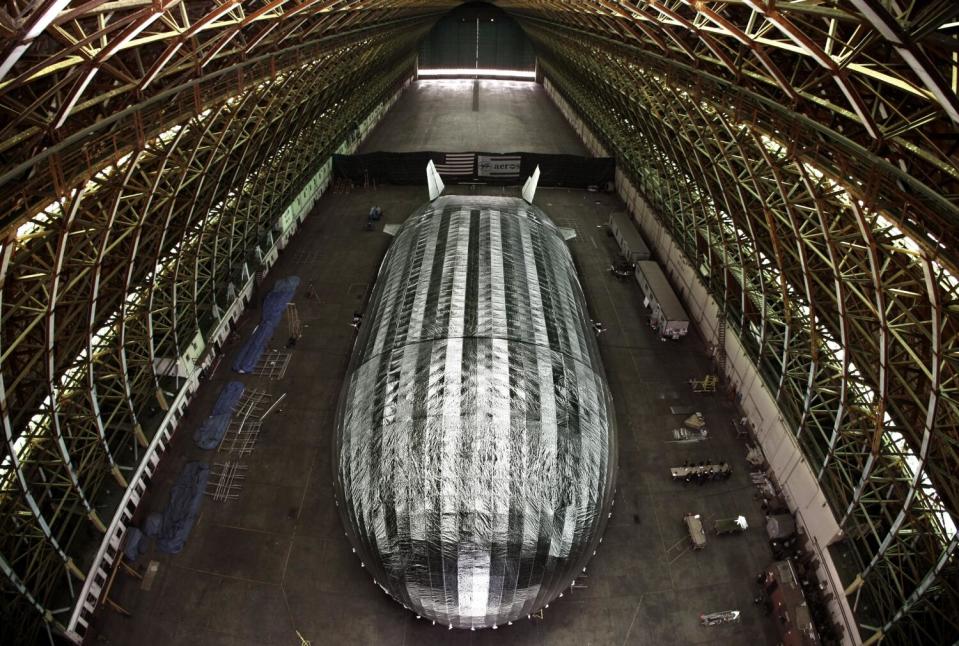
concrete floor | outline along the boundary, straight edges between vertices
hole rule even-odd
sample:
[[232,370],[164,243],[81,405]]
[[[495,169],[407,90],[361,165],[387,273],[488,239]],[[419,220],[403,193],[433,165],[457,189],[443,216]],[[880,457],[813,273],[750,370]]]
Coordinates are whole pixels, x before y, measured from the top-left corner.
[[[772,559],[763,531],[763,514],[753,498],[743,446],[729,426],[737,411],[720,395],[693,394],[687,380],[706,374],[710,365],[701,340],[694,334],[679,342],[661,342],[647,326],[641,295],[635,283],[617,281],[606,270],[616,248],[603,225],[610,211],[623,206],[615,195],[541,188],[536,201],[561,226],[574,226],[579,235],[571,244],[593,316],[609,327],[600,340],[619,425],[619,480],[614,515],[584,584],[549,606],[542,620],[522,621],[496,631],[452,632],[417,619],[382,593],[360,567],[341,528],[332,497],[330,454],[335,403],[353,340],[351,313],[363,306],[389,238],[380,232],[362,231],[370,203],[383,205],[386,223],[398,223],[425,198],[425,188],[381,187],[378,191],[329,194],[322,199],[261,286],[261,296],[276,279],[294,274],[314,283],[320,300],[307,299],[302,287],[295,296],[304,329],[285,378],[276,382],[227,370],[238,344],[231,345],[217,372],[202,387],[159,470],[157,479],[139,514],[162,506],[175,476],[186,460],[215,458],[193,447],[192,431],[208,415],[220,387],[231,378],[287,398],[268,420],[248,464],[247,478],[239,500],[220,504],[208,498],[184,550],[176,556],[148,553],[138,566],[157,559],[160,568],[149,591],[121,574],[111,596],[134,614],[129,620],[107,610],[97,617],[94,643],[153,645],[300,644],[296,631],[313,644],[456,644],[577,644],[776,644],[776,626],[752,605],[754,575]],[[709,537],[705,551],[682,553],[687,543],[682,517],[685,511],[701,512],[706,520],[744,514],[751,528],[741,536]],[[727,459],[736,469],[731,480],[686,488],[669,480],[668,468],[687,459]],[[712,430],[709,441],[697,446],[670,443],[670,432],[685,416],[670,413],[670,407],[687,405],[703,412]],[[700,612],[741,609],[742,622],[708,629],[697,623]],[[238,330],[246,339],[260,315],[256,309],[246,312]],[[571,134],[526,130],[532,140],[561,139]],[[287,339],[284,326],[273,341],[280,346]],[[426,135],[415,131],[410,138],[426,141]],[[449,192],[469,192],[454,185]]]
[[433,79],[417,81],[409,87],[359,149],[361,153],[381,151],[398,152],[425,151],[450,152],[527,152],[561,154],[588,155],[587,150],[540,85],[533,82],[485,80],[448,80]]

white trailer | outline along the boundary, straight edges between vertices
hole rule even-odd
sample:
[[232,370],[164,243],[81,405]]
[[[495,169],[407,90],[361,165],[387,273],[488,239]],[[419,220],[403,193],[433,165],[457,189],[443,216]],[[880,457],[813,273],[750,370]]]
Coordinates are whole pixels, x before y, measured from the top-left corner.
[[644,296],[644,304],[651,309],[650,325],[659,332],[662,337],[668,337],[676,340],[688,333],[689,319],[687,314],[656,261],[646,261],[636,262],[635,275]]
[[618,244],[622,254],[628,262],[633,263],[650,258],[650,250],[628,214],[624,212],[611,212],[608,225],[611,232]]

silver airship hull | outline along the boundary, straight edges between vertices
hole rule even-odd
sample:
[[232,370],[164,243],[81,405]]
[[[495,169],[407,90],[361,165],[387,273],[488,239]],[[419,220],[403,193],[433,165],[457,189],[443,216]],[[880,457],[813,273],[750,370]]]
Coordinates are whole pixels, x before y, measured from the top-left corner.
[[498,626],[536,612],[569,587],[597,549],[612,503],[617,458],[614,413],[596,341],[572,258],[559,230],[540,209],[512,198],[447,196],[421,207],[404,223],[381,266],[340,397],[333,462],[337,501],[346,531],[364,566],[388,595],[419,615],[456,629]]

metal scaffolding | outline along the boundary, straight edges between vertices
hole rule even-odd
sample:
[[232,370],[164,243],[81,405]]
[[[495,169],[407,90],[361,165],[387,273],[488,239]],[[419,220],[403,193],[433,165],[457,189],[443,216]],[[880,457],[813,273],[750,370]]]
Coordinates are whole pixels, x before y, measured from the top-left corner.
[[[617,158],[619,168],[652,206],[724,311],[796,436],[855,555],[848,591],[864,639],[883,637],[895,643],[946,643],[959,637],[959,562],[956,527],[959,505],[959,131],[959,4],[951,0],[897,3],[863,0],[698,2],[506,0],[536,47],[541,71]],[[369,114],[412,75],[417,43],[452,1],[290,2],[86,2],[13,0],[0,13],[0,640],[28,643],[45,633],[73,632],[82,588],[100,585],[91,564],[114,542],[110,520],[135,506],[159,457],[150,451],[199,357],[212,346],[244,283],[260,270],[279,218]]]

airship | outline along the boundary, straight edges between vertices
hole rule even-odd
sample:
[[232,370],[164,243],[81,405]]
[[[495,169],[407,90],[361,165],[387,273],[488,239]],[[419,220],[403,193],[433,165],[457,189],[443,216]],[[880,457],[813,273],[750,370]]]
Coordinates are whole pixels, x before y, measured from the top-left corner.
[[567,242],[570,232],[555,225],[532,201],[539,169],[523,188],[524,199],[493,196],[441,196],[443,182],[430,161],[427,174],[431,199],[392,231],[395,236],[383,260],[355,345],[339,399],[333,454],[334,490],[344,529],[362,565],[385,592],[416,615],[452,629],[495,628],[535,614],[571,587],[595,553],[612,509],[617,460],[614,412],[592,322]]

